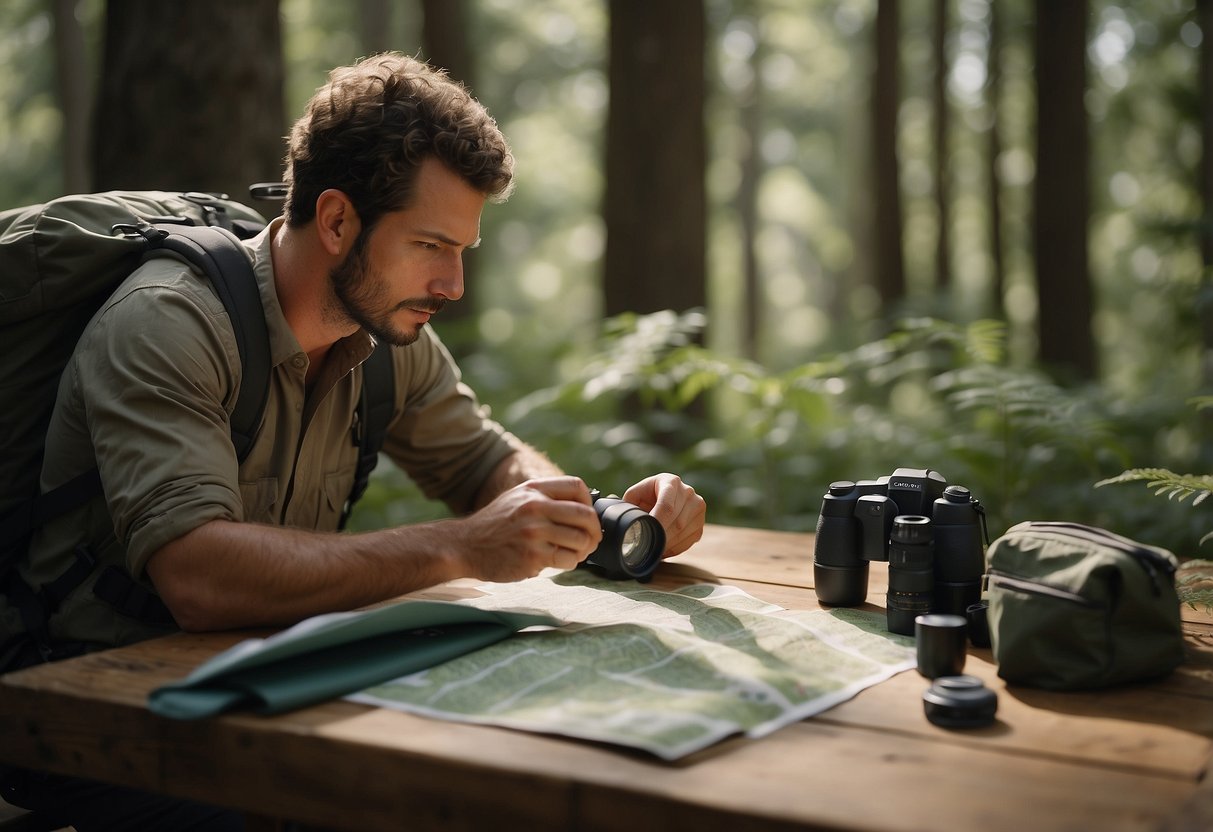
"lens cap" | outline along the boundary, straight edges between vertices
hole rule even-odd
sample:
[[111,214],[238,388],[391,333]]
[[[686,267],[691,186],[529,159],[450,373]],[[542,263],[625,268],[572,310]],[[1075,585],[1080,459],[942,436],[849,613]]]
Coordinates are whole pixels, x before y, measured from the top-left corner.
[[926,614],[916,616],[914,629],[916,640],[917,665],[919,673],[930,679],[961,675],[966,659],[966,619],[960,616],[944,614]]
[[967,607],[965,613],[968,624],[968,632],[971,643],[976,647],[991,647],[991,641],[988,620],[988,601],[980,601]]
[[973,728],[985,726],[993,723],[997,707],[997,697],[995,692],[985,687],[980,679],[969,675],[938,677],[923,695],[925,715],[931,723],[945,728]]

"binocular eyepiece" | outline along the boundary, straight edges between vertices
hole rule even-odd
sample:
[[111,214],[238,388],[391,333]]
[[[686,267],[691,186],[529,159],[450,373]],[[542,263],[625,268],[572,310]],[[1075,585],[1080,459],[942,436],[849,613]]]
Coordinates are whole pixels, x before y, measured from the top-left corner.
[[586,558],[582,565],[593,568],[612,579],[632,579],[647,583],[661,561],[666,542],[664,529],[659,521],[644,510],[613,495],[604,497],[597,489],[591,491],[592,503],[599,517],[603,534],[602,540],[597,549]]
[[876,480],[833,482],[824,497],[817,527],[814,555],[815,590],[821,603],[832,606],[856,606],[866,599],[870,561],[889,561],[889,574],[887,604],[888,630],[913,636],[915,616],[931,612],[965,615],[966,609],[980,599],[981,580],[985,570],[983,535],[985,524],[984,509],[964,486],[949,486],[941,473],[929,469],[897,468],[893,474]]

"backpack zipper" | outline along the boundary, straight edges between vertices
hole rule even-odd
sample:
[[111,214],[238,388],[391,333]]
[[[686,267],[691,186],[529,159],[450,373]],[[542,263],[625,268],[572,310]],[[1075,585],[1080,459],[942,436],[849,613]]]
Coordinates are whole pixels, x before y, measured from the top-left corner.
[[1110,547],[1129,555],[1145,570],[1150,577],[1154,595],[1159,596],[1162,592],[1160,571],[1166,574],[1168,579],[1172,579],[1176,569],[1176,565],[1164,556],[1129,539],[1105,530],[1081,524],[1061,521],[1031,521],[1024,531],[1035,530],[1054,531],[1063,536],[1068,536]]
[[1100,608],[1099,604],[1078,593],[1045,583],[1020,578],[991,570],[989,574],[989,583],[993,586],[998,586],[1025,593],[1044,596],[1058,600],[1074,603],[1087,608]]

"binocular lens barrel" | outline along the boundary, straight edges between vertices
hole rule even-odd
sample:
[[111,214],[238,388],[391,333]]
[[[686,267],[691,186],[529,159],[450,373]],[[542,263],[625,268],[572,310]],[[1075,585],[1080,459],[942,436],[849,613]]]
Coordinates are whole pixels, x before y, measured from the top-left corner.
[[650,517],[646,517],[650,522],[645,522],[645,518],[640,518],[628,525],[623,534],[620,546],[620,552],[623,562],[632,569],[641,569],[654,552],[657,532],[662,531],[660,525]]
[[935,571],[935,612],[964,615],[967,608],[980,600],[982,576],[985,570],[981,521],[983,511],[968,489],[961,486],[949,486],[942,497],[934,501],[933,530],[936,556]]
[[585,561],[587,565],[595,567],[612,579],[633,579],[647,583],[660,563],[666,542],[664,529],[658,520],[642,509],[615,497],[601,497],[599,492],[591,491],[591,497],[602,527],[603,535],[600,545]]
[[819,602],[832,606],[852,606],[863,603],[866,597],[869,571],[868,562],[860,556],[860,526],[855,514],[855,505],[861,495],[852,481],[838,481],[831,484],[823,500],[816,532],[814,554],[814,586]]

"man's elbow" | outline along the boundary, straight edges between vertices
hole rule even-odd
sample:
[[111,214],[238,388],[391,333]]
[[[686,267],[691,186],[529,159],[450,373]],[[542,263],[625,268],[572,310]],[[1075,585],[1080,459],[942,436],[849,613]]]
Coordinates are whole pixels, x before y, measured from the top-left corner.
[[187,581],[165,580],[153,580],[160,597],[180,629],[187,632],[202,632],[221,629],[212,604],[209,603],[203,592],[191,587]]
[[147,564],[146,571],[160,598],[167,608],[180,629],[189,632],[199,632],[223,629],[215,602],[215,594],[190,567],[179,547],[180,541],[174,541],[153,554]]

